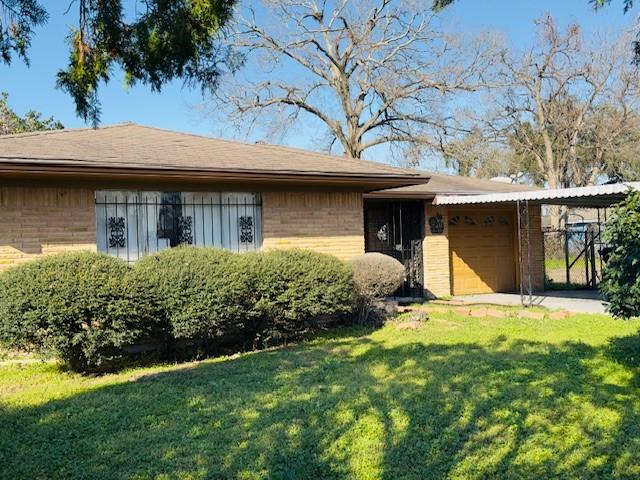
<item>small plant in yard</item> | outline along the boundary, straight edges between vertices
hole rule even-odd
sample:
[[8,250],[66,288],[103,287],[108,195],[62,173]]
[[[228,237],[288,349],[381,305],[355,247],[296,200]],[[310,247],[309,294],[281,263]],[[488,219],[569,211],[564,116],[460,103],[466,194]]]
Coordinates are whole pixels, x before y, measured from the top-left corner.
[[129,264],[119,259],[100,254],[85,252],[58,255],[44,258],[23,264],[0,275],[0,342],[7,348],[34,350],[41,353],[51,353],[59,357],[73,370],[82,371],[102,369],[116,363],[124,357],[123,347],[157,335],[163,328],[159,307],[144,282],[132,281]]
[[367,253],[353,258],[350,263],[353,271],[354,286],[358,297],[359,323],[364,324],[370,321],[376,301],[393,294],[405,281],[406,273],[404,266],[398,261],[390,256],[379,253]]
[[624,201],[615,206],[604,233],[604,242],[609,245],[609,255],[605,266],[601,288],[604,297],[610,303],[609,310],[613,315],[626,318],[640,316],[640,192],[633,192],[628,194]]

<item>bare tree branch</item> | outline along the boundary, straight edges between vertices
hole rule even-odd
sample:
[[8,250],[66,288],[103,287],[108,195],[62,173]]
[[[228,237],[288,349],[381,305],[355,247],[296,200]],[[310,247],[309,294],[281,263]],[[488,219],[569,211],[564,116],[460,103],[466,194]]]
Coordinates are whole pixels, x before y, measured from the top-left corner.
[[212,99],[218,113],[239,126],[259,121],[269,125],[273,120],[273,112],[289,110],[305,113],[294,117],[297,123],[313,117],[326,128],[348,156],[360,158],[366,150],[382,145],[403,145],[402,152],[414,148],[441,151],[449,138],[471,130],[455,112],[465,102],[459,97],[476,95],[481,90],[496,85],[495,66],[502,53],[499,41],[491,35],[464,42],[438,30],[438,19],[433,12],[416,3],[398,0],[325,1],[309,0],[265,0],[262,11],[271,12],[267,19],[262,13],[259,27],[253,17],[239,19],[231,39],[233,45],[248,55],[247,69],[260,65],[270,66],[268,72],[258,67],[251,71],[251,80],[239,79],[235,82],[225,82]]
[[[616,177],[621,170],[628,171],[622,164],[630,159],[621,153],[628,141],[638,147],[638,107],[640,77],[628,50],[629,33],[624,33],[612,40],[601,36],[586,40],[577,24],[561,30],[551,16],[547,15],[536,22],[539,32],[537,43],[522,55],[511,52],[503,57],[501,75],[508,87],[495,93],[496,111],[485,127],[498,140],[515,148],[514,163],[528,172],[536,182],[552,188],[587,185],[602,180],[602,176]],[[553,222],[558,226],[561,220],[557,213]]]

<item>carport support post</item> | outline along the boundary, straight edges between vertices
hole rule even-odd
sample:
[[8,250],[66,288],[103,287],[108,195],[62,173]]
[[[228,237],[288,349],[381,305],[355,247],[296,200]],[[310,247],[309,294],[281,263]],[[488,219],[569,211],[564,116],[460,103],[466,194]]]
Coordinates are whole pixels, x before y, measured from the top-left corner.
[[585,243],[584,247],[585,263],[585,281],[589,286],[590,280],[589,263],[591,259],[590,257],[589,244],[589,232],[588,227],[584,233],[584,237]]
[[[530,306],[533,304],[532,291],[531,266],[531,254],[529,216],[529,203],[528,198],[524,200],[525,213],[523,217],[521,210],[522,206],[522,202],[518,199],[516,202],[517,211],[519,258],[520,282],[520,288],[521,304],[524,306]],[[525,280],[523,274],[524,269],[523,244],[523,233],[526,239],[527,259],[527,290],[528,302],[525,302]],[[523,219],[525,224],[523,230]]]
[[566,276],[566,280],[567,288],[569,288],[570,280],[570,268],[569,245],[569,233],[566,229],[562,232],[564,236],[564,246],[565,260]]
[[526,220],[526,228],[527,250],[527,260],[528,264],[527,273],[528,286],[529,300],[529,306],[533,306],[532,289],[532,278],[531,247],[531,241],[530,236],[531,232],[530,227],[530,213],[529,200],[525,200],[525,206],[526,210],[525,214]]
[[518,246],[519,273],[519,286],[520,290],[521,304],[524,305],[524,301],[523,280],[522,275],[523,271],[522,266],[522,240],[521,223],[520,200],[516,201],[517,216]]

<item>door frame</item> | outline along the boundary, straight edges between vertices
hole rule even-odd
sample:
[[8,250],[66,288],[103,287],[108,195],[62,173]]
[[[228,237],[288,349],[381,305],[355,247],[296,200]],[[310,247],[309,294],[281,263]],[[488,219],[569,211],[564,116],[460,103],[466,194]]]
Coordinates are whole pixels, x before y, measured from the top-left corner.
[[[364,215],[365,252],[373,252],[382,253],[397,259],[404,265],[407,272],[407,279],[404,284],[394,295],[395,297],[423,299],[425,295],[424,274],[424,249],[425,221],[424,200],[401,200],[365,199],[363,207]],[[377,240],[371,239],[375,229]],[[373,217],[375,209],[379,218]],[[375,226],[370,222],[376,222]],[[384,242],[381,237],[385,238]]]

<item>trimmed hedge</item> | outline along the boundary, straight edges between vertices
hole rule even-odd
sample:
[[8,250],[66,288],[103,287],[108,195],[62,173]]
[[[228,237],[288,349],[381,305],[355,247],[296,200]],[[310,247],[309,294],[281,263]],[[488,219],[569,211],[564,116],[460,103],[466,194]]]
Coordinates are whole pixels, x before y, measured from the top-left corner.
[[316,325],[321,320],[348,314],[353,306],[351,273],[348,266],[331,256],[302,250],[280,250],[264,253],[236,254],[212,248],[180,247],[142,258],[134,265],[134,277],[149,281],[153,293],[161,302],[169,323],[171,333],[175,339],[190,342],[205,350],[233,342],[252,345],[270,343],[294,336]]
[[353,277],[349,266],[333,256],[305,250],[290,249],[292,250],[276,250],[258,254],[244,255],[249,270],[254,270],[257,316],[262,320],[259,331],[255,333],[264,342],[268,343],[294,336],[332,320],[350,315],[354,308]]
[[132,267],[119,259],[96,253],[74,253],[47,257],[19,266],[0,275],[0,290],[5,293],[0,299],[0,342],[10,348],[29,349],[55,353],[74,370],[85,371],[108,368],[126,360],[126,351],[144,344],[160,344],[187,355],[215,352],[222,347],[236,349],[274,344],[351,313],[354,307],[353,281],[350,267],[332,256],[301,250],[238,254],[211,248],[179,247],[142,258]]
[[163,328],[161,311],[145,282],[132,281],[129,264],[119,259],[96,253],[82,252],[50,256],[23,264],[0,275],[0,341],[8,347],[50,353],[60,357],[72,370],[85,371],[106,368],[124,359],[123,347],[154,337],[161,337]]
[[133,277],[140,282],[148,282],[154,296],[159,299],[169,324],[170,332],[174,339],[196,345],[201,348],[210,349],[221,338],[233,334],[245,336],[248,325],[253,324],[255,314],[252,308],[255,302],[253,294],[253,279],[251,273],[244,270],[240,255],[217,249],[184,246],[165,250],[159,253],[143,257],[134,265]]

